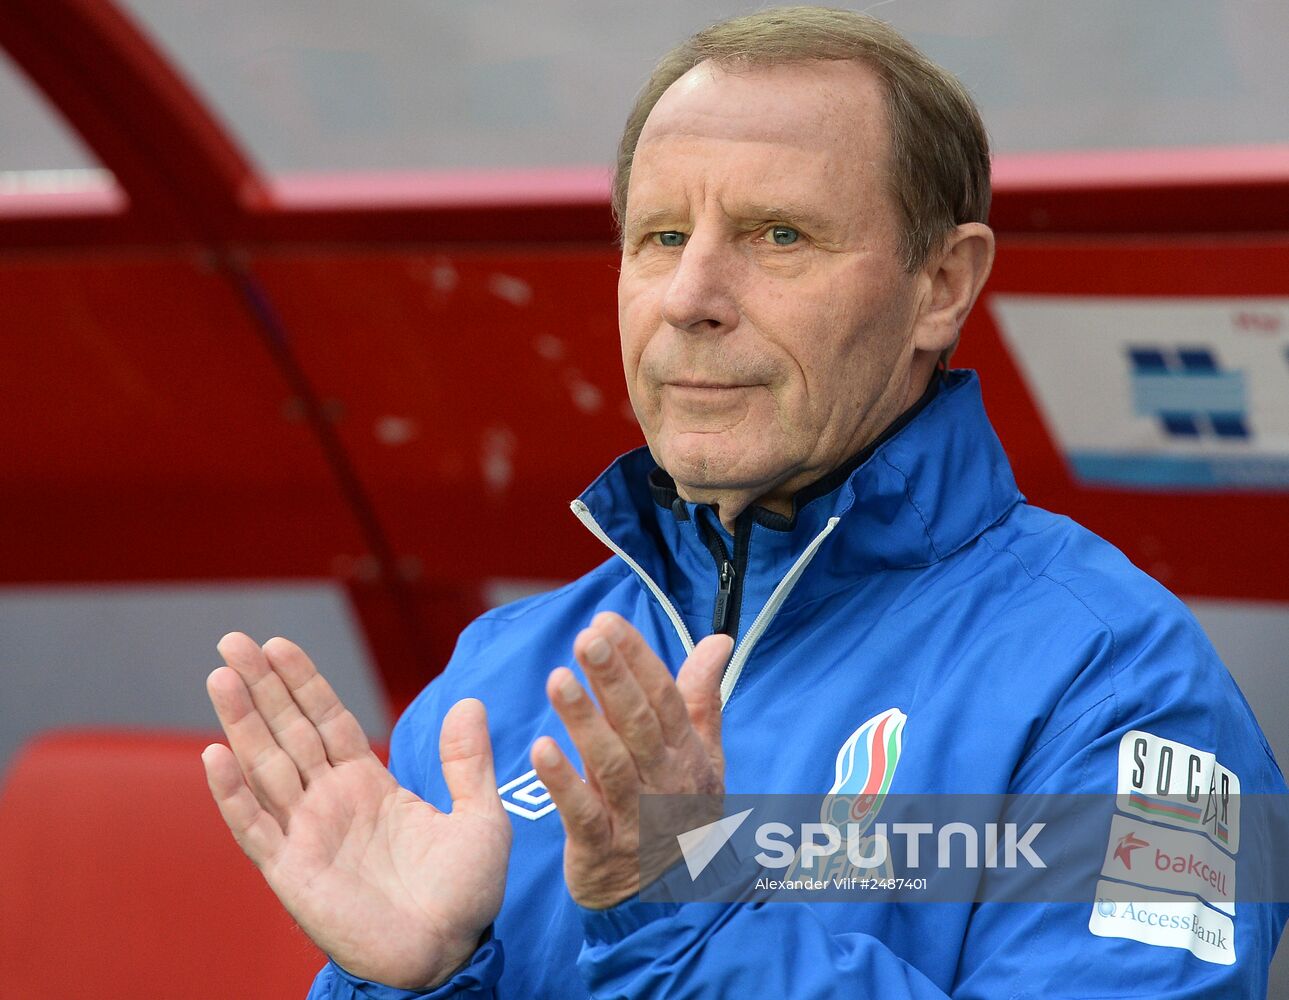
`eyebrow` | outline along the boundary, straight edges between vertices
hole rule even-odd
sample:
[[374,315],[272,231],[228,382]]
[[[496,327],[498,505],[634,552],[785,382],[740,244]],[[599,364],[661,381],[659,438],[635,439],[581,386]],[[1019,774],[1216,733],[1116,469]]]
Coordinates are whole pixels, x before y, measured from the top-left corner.
[[[788,203],[781,203],[776,205],[759,206],[753,205],[742,206],[731,217],[736,223],[743,224],[754,223],[759,224],[778,220],[798,222],[813,230],[830,233],[835,226],[816,215],[812,210]],[[639,232],[675,219],[681,214],[671,209],[658,209],[628,217],[626,231]]]
[[761,206],[748,206],[734,217],[737,222],[755,222],[759,223],[780,220],[802,223],[812,230],[831,231],[835,225],[815,214],[813,210],[789,203],[781,203],[777,205]]
[[630,232],[638,232],[645,229],[650,229],[666,220],[675,218],[677,213],[670,209],[659,209],[628,217],[625,229]]

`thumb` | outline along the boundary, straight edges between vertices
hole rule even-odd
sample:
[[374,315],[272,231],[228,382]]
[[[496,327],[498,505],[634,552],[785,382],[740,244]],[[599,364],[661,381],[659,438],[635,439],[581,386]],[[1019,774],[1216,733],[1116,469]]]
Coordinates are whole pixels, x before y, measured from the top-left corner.
[[721,701],[720,684],[722,675],[733,649],[733,640],[729,635],[713,634],[698,643],[679,671],[676,683],[688,712],[691,723],[713,756],[719,756],[721,744]]
[[482,702],[472,697],[455,702],[445,717],[440,734],[440,756],[444,778],[453,803],[453,810],[461,809],[478,814],[491,814],[499,805],[491,745],[488,732],[486,711]]

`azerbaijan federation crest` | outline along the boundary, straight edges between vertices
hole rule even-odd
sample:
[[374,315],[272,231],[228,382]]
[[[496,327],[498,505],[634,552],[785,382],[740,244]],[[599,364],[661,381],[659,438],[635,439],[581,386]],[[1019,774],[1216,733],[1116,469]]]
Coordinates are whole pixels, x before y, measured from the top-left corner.
[[837,754],[835,781],[826,800],[825,819],[840,827],[854,822],[862,833],[870,825],[879,810],[892,782],[902,749],[902,733],[908,717],[897,708],[890,708],[865,722],[846,740]]

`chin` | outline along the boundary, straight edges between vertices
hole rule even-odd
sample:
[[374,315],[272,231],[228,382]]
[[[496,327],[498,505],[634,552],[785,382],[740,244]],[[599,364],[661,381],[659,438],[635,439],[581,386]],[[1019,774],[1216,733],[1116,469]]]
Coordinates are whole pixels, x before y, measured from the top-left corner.
[[[691,488],[706,490],[744,489],[772,478],[764,473],[768,464],[766,457],[750,447],[744,447],[737,441],[699,441],[673,442],[664,452],[665,460],[662,467],[679,483]],[[716,438],[720,435],[685,435],[691,438]]]

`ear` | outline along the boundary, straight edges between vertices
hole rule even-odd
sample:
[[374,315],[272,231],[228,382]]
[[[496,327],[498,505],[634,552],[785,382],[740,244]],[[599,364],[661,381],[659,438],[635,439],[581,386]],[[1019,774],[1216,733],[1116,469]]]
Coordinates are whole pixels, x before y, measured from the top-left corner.
[[955,346],[962,326],[991,270],[995,252],[994,234],[987,225],[972,222],[960,225],[948,233],[938,253],[934,253],[923,268],[922,275],[925,292],[914,332],[914,348],[939,357]]

